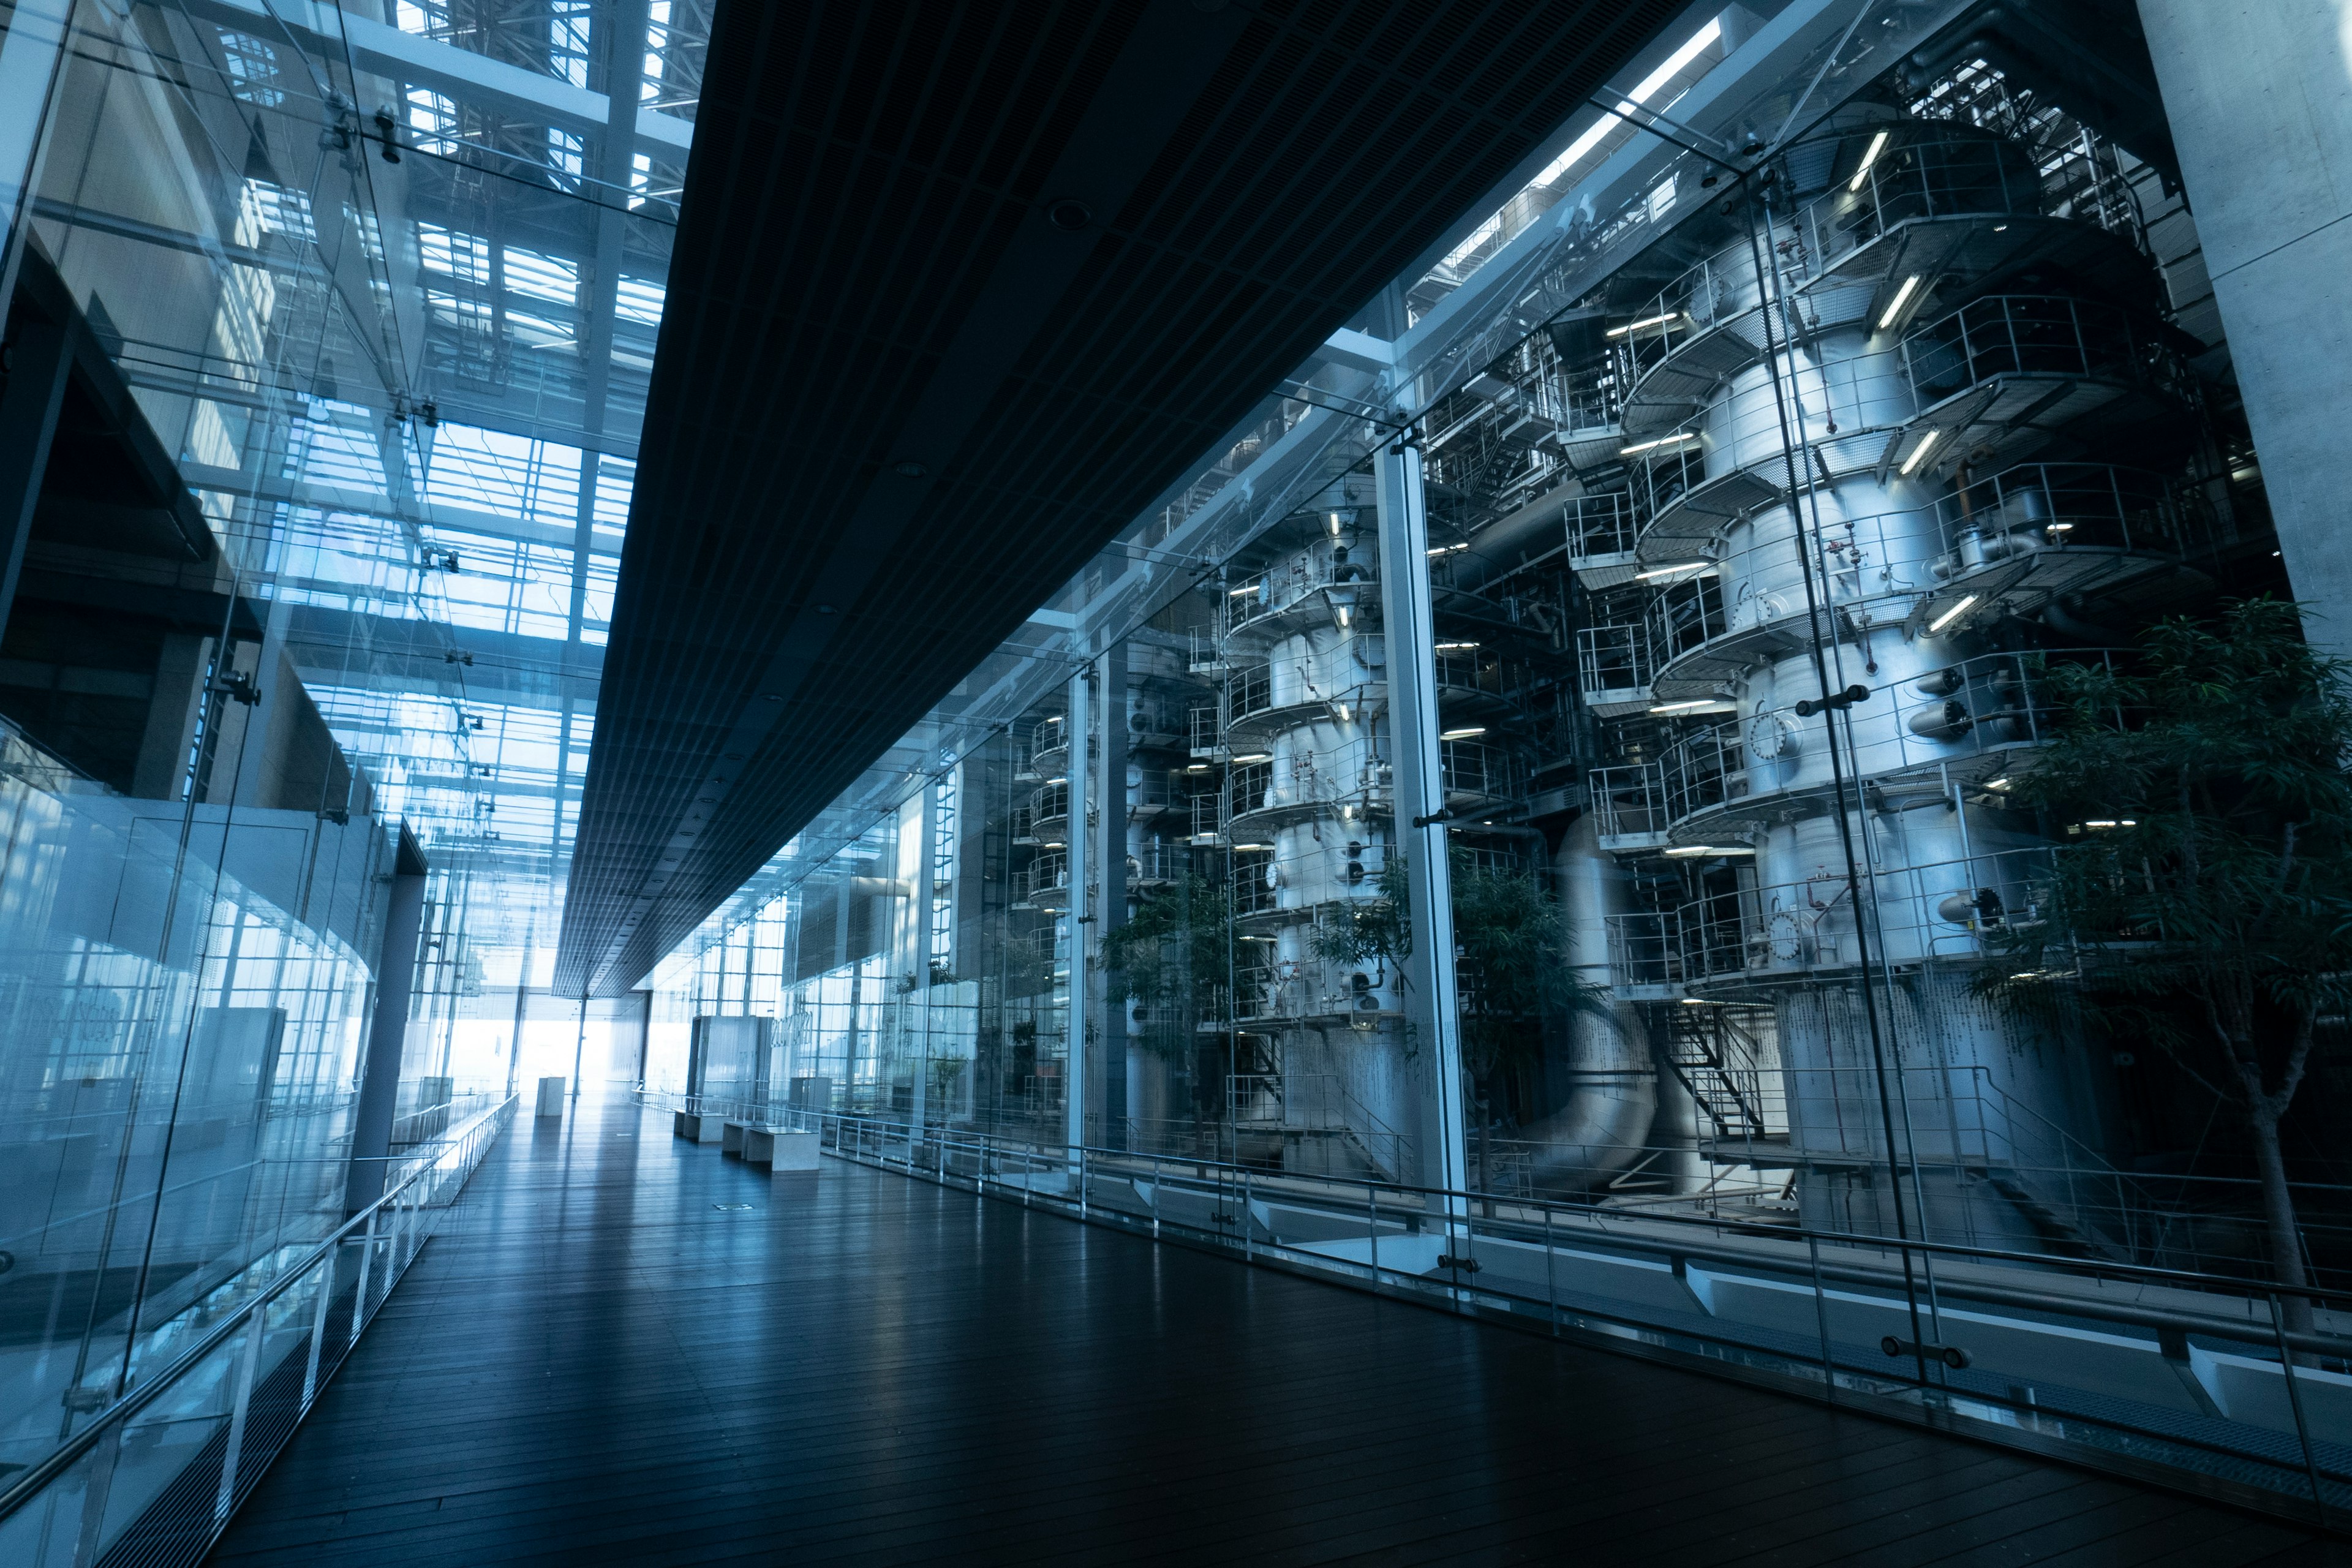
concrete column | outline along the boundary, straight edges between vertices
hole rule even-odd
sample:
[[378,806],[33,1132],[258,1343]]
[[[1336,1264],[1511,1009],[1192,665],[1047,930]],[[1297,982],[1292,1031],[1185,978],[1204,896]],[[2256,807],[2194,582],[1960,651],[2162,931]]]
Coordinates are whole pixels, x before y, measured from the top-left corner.
[[[1129,663],[1127,644],[1122,640],[1112,645],[1100,658],[1102,706],[1095,855],[1099,891],[1092,936],[1096,950],[1125,921],[1127,908],[1129,721]],[[1093,976],[1099,1001],[1096,1016],[1101,1020],[1103,1144],[1114,1148],[1126,1147],[1129,1102],[1129,1048],[1126,1004],[1119,993],[1124,980],[1106,967]]]
[[1459,1192],[1466,1187],[1463,1079],[1446,834],[1438,817],[1444,802],[1433,658],[1434,639],[1421,462],[1418,448],[1400,444],[1383,447],[1374,458],[1389,704],[1388,723],[1396,823],[1391,841],[1407,856],[1412,952],[1402,967],[1406,1062],[1414,1084],[1420,1184]]
[[1068,686],[1066,734],[1068,742],[1067,784],[1070,827],[1068,836],[1069,894],[1069,958],[1067,1047],[1065,1071],[1066,1144],[1078,1147],[1086,1142],[1087,1098],[1091,1087],[1086,1069],[1088,1038],[1098,1020],[1087,963],[1093,923],[1087,886],[1096,875],[1094,847],[1086,821],[1092,795],[1087,753],[1093,669],[1091,663],[1082,666]]
[[2282,552],[2295,595],[2315,607],[2314,639],[2338,656],[2352,655],[2352,547],[2340,516],[2345,409],[2352,406],[2352,15],[2339,0],[2140,0],[2140,13],[2274,517]]
[[382,1195],[416,971],[428,867],[419,846],[404,823],[398,833],[389,903],[376,969],[374,1007],[354,1124],[346,1190],[346,1213],[358,1213]]

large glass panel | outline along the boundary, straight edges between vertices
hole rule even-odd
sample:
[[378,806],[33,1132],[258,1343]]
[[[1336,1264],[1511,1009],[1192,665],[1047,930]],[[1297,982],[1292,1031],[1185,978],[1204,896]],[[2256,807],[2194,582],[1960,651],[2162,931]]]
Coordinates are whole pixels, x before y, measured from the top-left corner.
[[[1960,50],[1932,81],[1879,72],[1921,47],[1941,17],[1832,5],[1722,15],[1630,77],[1612,116],[1567,127],[1555,163],[1302,369],[655,973],[646,1089],[725,1115],[816,1116],[842,1152],[1407,1288],[1791,1375],[2290,1493],[2352,1486],[2352,1321],[2337,1305],[2351,1260],[2331,1069],[2343,1026],[2324,952],[2183,889],[2179,834],[2241,832],[2129,792],[2168,714],[2146,697],[2180,647],[2293,708],[2293,626],[2218,619],[2229,597],[2285,591],[2187,211],[2160,173],[2054,98]],[[2168,1020],[2204,1016],[2191,906],[2277,982],[2241,1058]],[[1429,912],[1411,909],[1403,850],[1443,819],[1457,1010],[1423,1023],[1405,981]],[[2223,809],[2301,843],[2246,731],[2238,770],[2200,752]],[[1425,659],[1435,798],[1402,810],[1399,682]],[[2048,758],[2137,758],[2075,797]],[[1395,488],[1418,474],[1428,538],[1411,543]],[[2178,613],[2206,617],[2206,643],[2148,637]],[[1419,647],[1398,629],[1426,591],[1433,635]],[[719,1065],[739,1036],[766,1053],[758,1072]]]
[[[169,3],[15,7],[0,41],[0,184],[38,171],[9,237],[7,420],[57,413],[0,653],[0,1468],[33,1468],[131,1389],[146,1385],[343,1219],[355,1099],[370,1052],[401,1053],[391,1154],[467,1146],[523,1072],[635,1079],[646,1010],[552,1004],[546,992],[662,292],[707,10],[657,3],[646,33],[615,36],[604,7],[203,6]],[[140,1415],[103,1501],[105,1537],[128,1529],[226,1408],[207,1373]],[[404,830],[428,864],[415,950],[385,952],[386,898]],[[261,1376],[309,1342],[307,1287],[270,1308]],[[369,1040],[377,992],[412,987],[405,1038]],[[534,74],[486,73],[467,49]],[[41,43],[70,16],[70,48]]]

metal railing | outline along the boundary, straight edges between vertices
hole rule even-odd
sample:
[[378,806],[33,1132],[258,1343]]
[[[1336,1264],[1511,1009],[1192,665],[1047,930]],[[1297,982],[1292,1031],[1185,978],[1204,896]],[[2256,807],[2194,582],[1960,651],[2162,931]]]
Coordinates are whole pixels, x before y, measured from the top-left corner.
[[1577,635],[1580,693],[1589,701],[1617,694],[1646,692],[1654,668],[1644,626],[1637,625],[1612,624],[1580,628]]
[[1028,759],[1033,767],[1037,767],[1040,759],[1054,752],[1066,749],[1068,742],[1068,728],[1066,715],[1049,715],[1036,722],[1031,732]]
[[1800,219],[1804,251],[1822,270],[1906,221],[1971,216],[2039,216],[2047,195],[2029,149],[2000,136],[1894,122],[1849,132],[1855,155],[1825,197],[1806,206]]
[[1513,795],[1515,773],[1508,752],[1477,740],[1463,739],[1440,741],[1440,756],[1442,784],[1449,800],[1458,796],[1485,800],[1499,800]]
[[388,1192],[311,1248],[285,1247],[216,1289],[158,1338],[150,1354],[177,1352],[154,1369],[134,1364],[113,1399],[65,1443],[0,1491],[0,1562],[37,1568],[126,1561],[156,1565],[200,1562],[436,1228],[436,1212],[450,1205],[515,1113],[519,1097],[509,1096],[445,1137],[399,1156]]
[[1622,490],[1578,496],[1564,504],[1568,556],[1572,566],[1592,558],[1629,556],[1636,545],[1641,520],[1630,492]]
[[1612,841],[1648,841],[1663,834],[1668,825],[1660,768],[1654,763],[1591,770],[1586,778],[1598,836],[1606,848]]
[[1066,850],[1051,850],[1039,853],[1027,868],[1014,873],[1013,887],[1017,901],[1034,902],[1042,897],[1049,898],[1066,889],[1069,884],[1069,863]]
[[1352,589],[1370,586],[1376,583],[1374,555],[1351,553],[1347,561],[1335,563],[1333,547],[1327,542],[1311,547],[1306,553],[1279,563],[1249,586],[1250,592],[1228,592],[1219,607],[1227,635],[1286,611],[1310,596],[1329,589],[1334,595],[1333,604],[1353,603],[1348,596]]
[[[1874,791],[1950,795],[1951,786],[1935,776],[1939,768],[2042,745],[2049,736],[2054,710],[2046,692],[2050,670],[2059,665],[2112,665],[2120,651],[2091,648],[1977,656],[1928,676],[1881,686],[1853,710],[1851,731],[1838,737],[1853,772]],[[1688,733],[1664,752],[1658,763],[1666,826],[1731,803],[1750,800],[1786,788],[1807,794],[1829,787],[1823,779],[1785,785],[1779,769],[1821,742],[1820,722],[1800,719],[1791,707],[1780,707]]]
[[1180,1155],[1016,1140],[971,1131],[761,1108],[761,1114],[817,1134],[835,1156],[1147,1235],[1232,1251],[1243,1259],[1753,1378],[1838,1404],[2120,1468],[2321,1524],[2340,1522],[2352,1496],[2352,1319],[2321,1301],[2312,1331],[2293,1331],[2277,1292],[2185,1271],[2052,1255],[1496,1195]]
[[1136,853],[1128,856],[1128,875],[1130,885],[1157,885],[1181,882],[1191,868],[1191,857],[1185,846],[1157,837],[1140,841]]
[[1230,671],[1226,691],[1227,724],[1236,723],[1268,710],[1274,706],[1271,668],[1260,663],[1236,667]]
[[1923,407],[2002,374],[2035,374],[2121,382],[2185,396],[2189,383],[2176,356],[2136,327],[2129,314],[2117,306],[2069,297],[2026,295],[1983,296],[1906,334],[1900,348],[1906,372]]

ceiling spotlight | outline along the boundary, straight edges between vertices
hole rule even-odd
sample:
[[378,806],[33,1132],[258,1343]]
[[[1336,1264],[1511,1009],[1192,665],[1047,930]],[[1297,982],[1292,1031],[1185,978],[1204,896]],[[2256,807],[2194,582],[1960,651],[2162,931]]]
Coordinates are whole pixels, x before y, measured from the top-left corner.
[[925,477],[930,472],[927,465],[918,460],[907,459],[893,464],[893,471],[902,477],[915,479]]
[[1073,233],[1083,231],[1093,222],[1093,216],[1089,207],[1082,202],[1066,198],[1053,203],[1046,209],[1047,219],[1057,229]]

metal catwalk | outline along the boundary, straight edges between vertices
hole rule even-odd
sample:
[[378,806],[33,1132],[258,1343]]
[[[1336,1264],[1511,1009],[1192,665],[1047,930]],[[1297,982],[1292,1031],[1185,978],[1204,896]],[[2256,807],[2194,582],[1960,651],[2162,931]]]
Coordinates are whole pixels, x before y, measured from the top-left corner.
[[396,1564],[895,1562],[1810,1563],[2322,1563],[2352,1555],[2288,1527],[1997,1450],[1260,1269],[827,1159],[820,1176],[773,1178],[670,1136],[670,1117],[614,1097],[562,1124],[518,1122],[215,1550],[215,1563]]

